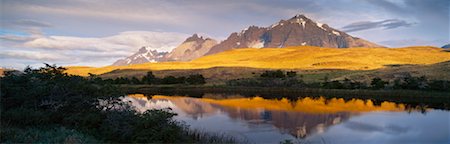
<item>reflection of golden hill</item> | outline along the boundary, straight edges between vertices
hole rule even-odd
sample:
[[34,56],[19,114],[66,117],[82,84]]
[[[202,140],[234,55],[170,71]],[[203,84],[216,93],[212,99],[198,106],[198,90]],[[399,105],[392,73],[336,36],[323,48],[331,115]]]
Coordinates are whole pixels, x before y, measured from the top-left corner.
[[136,98],[145,99],[143,98],[148,99],[146,98],[148,97],[143,94],[128,94],[127,96],[134,98]]
[[[326,98],[313,99],[309,98],[303,98],[296,101],[292,102],[284,98],[280,100],[270,99],[264,99],[260,97],[256,97],[252,98],[247,98],[225,99],[219,99],[221,100],[204,98],[198,99],[208,103],[229,107],[237,107],[245,109],[258,109],[288,111],[300,112],[313,113],[326,113],[349,112],[357,112],[380,111],[405,111],[405,104],[396,104],[392,102],[382,102],[380,106],[375,106],[371,100],[366,101],[358,99],[353,99],[349,101],[345,101],[341,98],[324,99]],[[177,97],[159,96],[154,96],[153,99],[167,99],[174,100],[178,99]]]
[[67,71],[70,74],[74,74],[86,76],[88,73],[101,74],[117,69],[134,69],[157,70],[192,69],[201,69],[215,67],[245,67],[260,68],[283,69],[337,69],[360,70],[365,70],[382,68],[386,65],[401,64],[432,64],[450,60],[450,53],[446,52],[439,48],[431,47],[386,48],[348,48],[344,49],[330,48],[325,48],[306,46],[280,48],[274,48],[254,49],[252,48],[231,50],[216,54],[202,57],[189,62],[172,62],[150,63],[140,64],[125,66],[110,66],[97,68],[87,67],[69,67]]
[[183,112],[194,117],[202,117],[207,115],[211,115],[211,114],[216,112],[218,108],[214,108],[211,104],[207,103],[201,101],[201,99],[186,97],[180,97],[162,96],[156,95],[151,98],[154,100],[165,99],[169,100],[176,105],[179,109],[183,110]]

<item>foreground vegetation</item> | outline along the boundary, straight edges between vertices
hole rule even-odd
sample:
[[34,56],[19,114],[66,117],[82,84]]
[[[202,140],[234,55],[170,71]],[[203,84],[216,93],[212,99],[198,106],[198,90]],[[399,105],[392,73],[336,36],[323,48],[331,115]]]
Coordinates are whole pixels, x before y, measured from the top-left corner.
[[220,135],[211,135],[196,131],[190,131],[187,125],[172,119],[176,114],[167,109],[159,110],[150,110],[143,113],[139,113],[119,98],[124,95],[116,86],[95,79],[69,75],[64,72],[66,68],[49,65],[45,67],[37,69],[26,68],[22,74],[7,73],[1,79],[1,107],[0,105],[1,119],[0,142],[5,143],[87,143],[107,142],[120,143],[145,143],[154,142],[161,143],[194,142],[235,142],[232,138]]

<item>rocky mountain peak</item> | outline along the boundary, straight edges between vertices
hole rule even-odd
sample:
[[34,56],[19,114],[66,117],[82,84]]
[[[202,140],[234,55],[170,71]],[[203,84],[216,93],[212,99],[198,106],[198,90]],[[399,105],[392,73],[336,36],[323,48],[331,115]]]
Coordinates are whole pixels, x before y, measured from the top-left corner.
[[304,45],[324,47],[346,48],[349,47],[383,47],[359,38],[353,37],[344,32],[335,29],[328,26],[328,25],[313,21],[304,15],[300,14],[286,20],[281,20],[277,23],[265,28],[255,26],[251,26],[248,28],[243,30],[239,33],[232,33],[228,38],[212,48],[207,54],[212,54],[232,49],[241,48],[260,48],[273,47],[271,48],[279,47],[279,48],[291,46],[300,46]]
[[165,56],[166,61],[189,61],[202,56],[207,52],[209,51],[211,47],[217,44],[217,42],[213,39],[209,38],[205,38],[202,36],[199,37],[198,34],[195,34],[188,38],[182,43],[177,47],[175,48],[168,54]]
[[126,58],[118,60],[111,65],[117,66],[126,65],[143,63],[150,62],[154,62],[163,61],[164,57],[167,53],[168,52],[158,52],[157,50],[147,46],[146,46],[139,48],[138,52],[137,52],[130,56]]
[[202,36],[199,37],[198,34],[193,34],[192,36],[187,38],[185,41],[186,42],[194,41],[205,40],[205,38],[204,40]]

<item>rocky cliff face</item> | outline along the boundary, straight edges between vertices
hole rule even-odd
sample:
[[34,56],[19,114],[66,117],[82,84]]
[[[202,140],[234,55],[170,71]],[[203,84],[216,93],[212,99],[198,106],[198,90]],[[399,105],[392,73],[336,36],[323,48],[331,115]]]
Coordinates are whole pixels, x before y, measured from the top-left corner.
[[132,55],[124,59],[117,60],[117,61],[112,64],[112,65],[117,66],[125,65],[136,64],[151,62],[156,62],[163,61],[165,56],[168,53],[166,52],[159,52],[156,50],[152,50],[151,48],[147,47],[143,47],[139,49],[139,51]]
[[383,47],[378,45],[356,37],[353,37],[344,32],[332,28],[327,25],[316,22],[302,15],[297,15],[288,20],[282,20],[268,27],[262,27],[252,26],[238,33],[233,33],[225,40],[219,44],[211,48],[211,50],[206,54],[212,54],[236,48],[261,48],[270,47],[270,48],[306,45],[313,46],[342,48],[355,47]]
[[205,55],[213,46],[217,44],[218,43],[214,40],[210,38],[206,38],[200,37],[196,34],[194,34],[194,35],[186,39],[184,42],[174,49],[169,53],[165,57],[167,61],[189,61],[200,57]]

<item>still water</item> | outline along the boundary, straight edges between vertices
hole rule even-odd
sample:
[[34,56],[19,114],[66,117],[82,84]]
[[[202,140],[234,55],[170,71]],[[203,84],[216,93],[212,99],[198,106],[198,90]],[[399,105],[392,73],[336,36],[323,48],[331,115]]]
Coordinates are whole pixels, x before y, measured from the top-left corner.
[[223,133],[251,143],[279,143],[286,140],[290,140],[295,143],[412,143],[450,143],[450,111],[435,109],[385,101],[381,102],[374,102],[370,100],[333,98],[326,99],[322,97],[317,98],[305,97],[296,100],[280,99],[265,99],[261,97],[244,97],[237,95],[206,94],[201,98],[178,96],[167,96],[161,95],[145,96],[141,94],[131,94],[122,99],[128,101],[138,110],[142,112],[151,109],[171,108],[173,112],[178,114],[175,119],[183,121],[193,129],[197,129],[207,132]]

